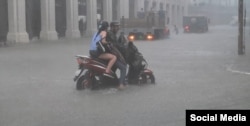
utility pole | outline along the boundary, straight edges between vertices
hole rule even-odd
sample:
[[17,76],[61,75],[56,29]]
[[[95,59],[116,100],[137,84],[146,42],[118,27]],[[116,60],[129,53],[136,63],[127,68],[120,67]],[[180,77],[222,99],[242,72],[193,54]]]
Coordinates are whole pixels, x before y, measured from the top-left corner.
[[244,16],[244,0],[239,0],[238,11],[238,16],[239,28],[238,43],[238,54],[241,55],[245,54],[245,50],[244,39],[244,34],[243,36],[244,32],[244,27],[243,29],[244,25],[244,18],[243,20]]

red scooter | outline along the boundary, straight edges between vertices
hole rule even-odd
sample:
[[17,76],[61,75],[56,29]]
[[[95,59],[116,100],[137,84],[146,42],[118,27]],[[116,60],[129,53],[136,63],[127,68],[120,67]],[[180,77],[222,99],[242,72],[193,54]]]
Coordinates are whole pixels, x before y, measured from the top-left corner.
[[[87,89],[85,88],[92,89],[99,89],[101,88],[118,86],[119,82],[118,78],[115,72],[116,69],[115,65],[112,69],[112,70],[111,74],[106,74],[105,71],[108,62],[97,58],[93,58],[89,56],[77,55],[76,57],[79,68],[76,72],[74,79],[76,83],[76,89],[78,90]],[[148,80],[151,80],[151,83],[155,83],[155,78],[152,71],[147,68],[147,63],[145,59],[144,58],[138,61],[134,61],[139,59],[137,59],[132,53],[136,51],[138,51],[133,44],[129,43],[128,42],[127,46],[124,46],[127,53],[125,54],[121,54],[125,59],[127,62],[129,66],[129,70],[127,76],[127,82],[130,84],[144,84],[148,82]]]
[[113,70],[115,68],[112,68],[111,74],[106,74],[105,71],[107,62],[103,60],[94,58],[92,58],[88,56],[77,55],[76,57],[79,68],[76,72],[75,76],[74,81],[76,81],[76,89],[79,90],[87,88],[92,89],[97,89],[102,87],[105,86],[105,87],[113,85],[112,86],[118,85],[118,78],[116,74],[115,74]]

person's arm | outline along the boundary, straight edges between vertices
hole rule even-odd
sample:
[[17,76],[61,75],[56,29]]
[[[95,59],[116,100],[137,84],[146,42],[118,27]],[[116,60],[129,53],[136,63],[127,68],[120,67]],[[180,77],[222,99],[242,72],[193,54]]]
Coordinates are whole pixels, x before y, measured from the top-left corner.
[[103,31],[100,33],[102,40],[101,42],[104,44],[107,44],[106,37],[107,36],[107,32],[106,31]]

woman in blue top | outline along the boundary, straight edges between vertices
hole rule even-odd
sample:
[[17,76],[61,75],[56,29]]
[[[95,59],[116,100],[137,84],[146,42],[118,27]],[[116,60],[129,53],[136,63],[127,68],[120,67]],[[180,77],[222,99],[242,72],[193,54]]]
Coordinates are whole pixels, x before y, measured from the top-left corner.
[[105,72],[108,74],[112,73],[111,72],[111,69],[115,62],[116,62],[117,58],[116,56],[110,53],[105,52],[103,53],[99,52],[97,49],[97,42],[101,40],[101,41],[103,44],[107,44],[106,38],[107,34],[107,31],[109,26],[108,22],[104,21],[102,21],[99,27],[99,29],[97,33],[93,36],[92,41],[90,46],[90,50],[89,52],[92,57],[99,58],[104,60],[108,60],[109,61]]

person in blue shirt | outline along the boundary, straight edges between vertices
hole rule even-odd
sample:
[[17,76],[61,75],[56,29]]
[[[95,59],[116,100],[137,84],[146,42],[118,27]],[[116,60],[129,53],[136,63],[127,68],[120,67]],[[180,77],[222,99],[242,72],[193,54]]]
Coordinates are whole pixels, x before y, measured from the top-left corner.
[[102,21],[100,24],[98,31],[93,37],[90,45],[90,50],[89,52],[92,57],[99,58],[104,60],[108,60],[109,61],[105,72],[108,74],[112,73],[111,72],[111,69],[115,62],[116,62],[117,58],[116,56],[112,54],[107,52],[103,52],[103,53],[97,50],[97,45],[96,45],[101,39],[102,44],[107,44],[106,38],[107,34],[108,26],[109,28],[109,23],[106,21]]

